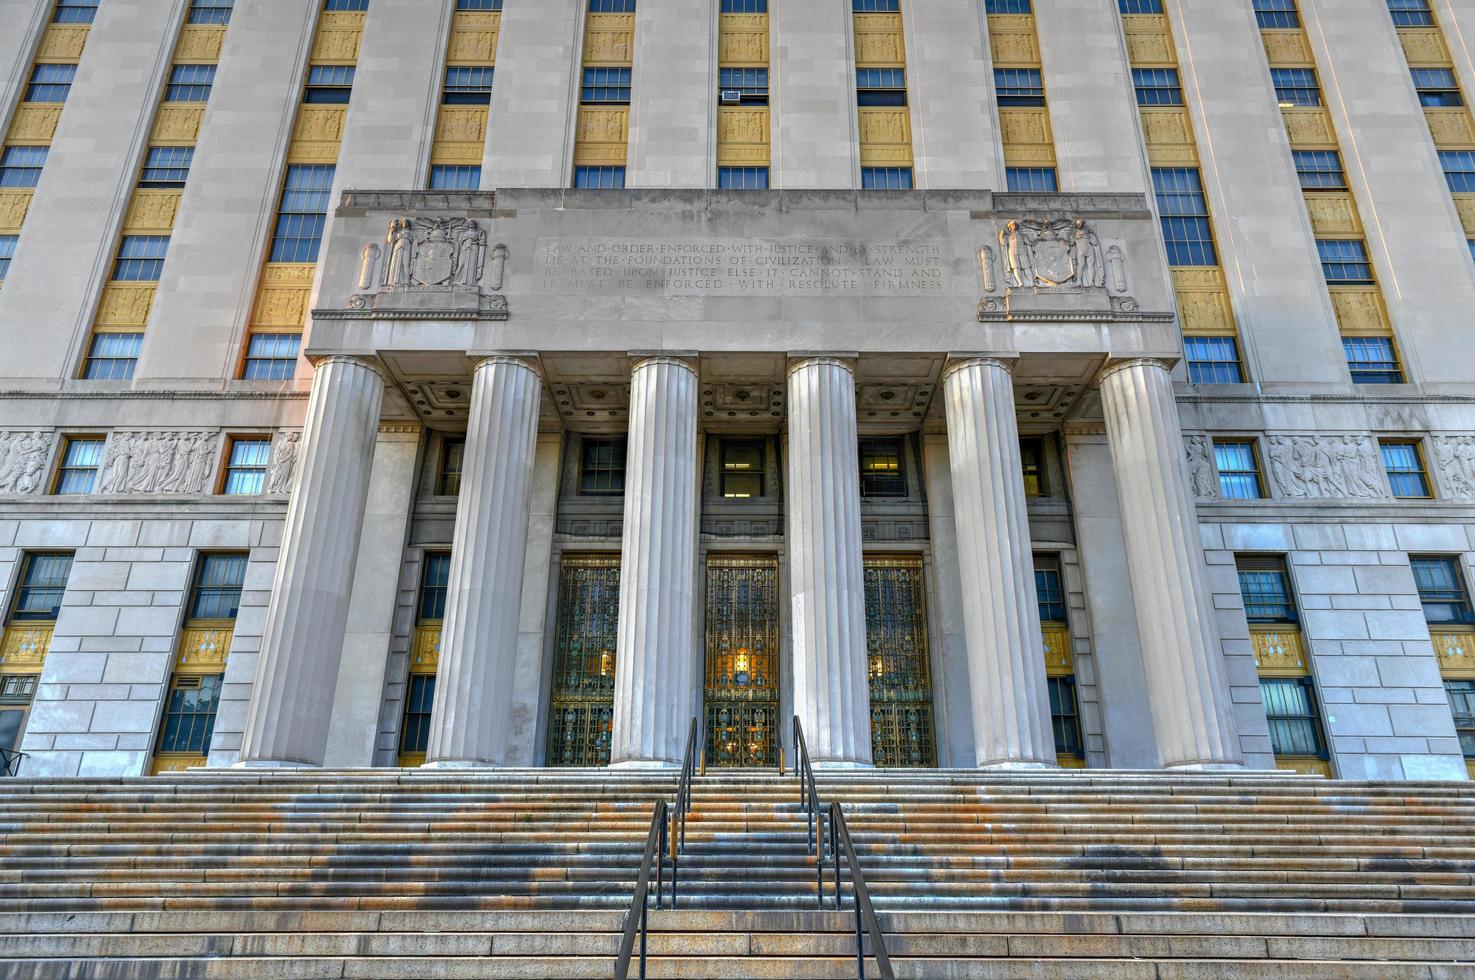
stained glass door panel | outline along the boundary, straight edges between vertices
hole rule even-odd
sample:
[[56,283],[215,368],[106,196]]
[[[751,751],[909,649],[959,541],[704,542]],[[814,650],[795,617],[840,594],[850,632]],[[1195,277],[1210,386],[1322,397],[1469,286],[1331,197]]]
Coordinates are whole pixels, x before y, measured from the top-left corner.
[[713,556],[707,562],[705,698],[708,767],[776,767],[779,702],[778,650],[778,561],[772,556]]

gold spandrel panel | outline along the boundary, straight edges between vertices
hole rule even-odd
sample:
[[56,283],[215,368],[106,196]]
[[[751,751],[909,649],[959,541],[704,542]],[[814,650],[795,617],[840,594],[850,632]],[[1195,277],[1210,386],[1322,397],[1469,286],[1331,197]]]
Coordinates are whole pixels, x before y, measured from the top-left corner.
[[234,621],[195,621],[187,624],[182,631],[176,658],[176,672],[218,674],[224,671],[232,643]]
[[174,60],[182,62],[218,62],[220,57],[226,32],[225,25],[186,25],[182,30],[174,55]]
[[315,63],[334,63],[351,64],[357,61],[362,35],[365,16],[364,12],[325,12],[320,17],[312,48],[311,61]]
[[1053,144],[1024,144],[1004,143],[1004,155],[1006,167],[1051,167],[1057,164]]
[[1375,286],[1330,286],[1329,292],[1341,333],[1356,335],[1388,335],[1391,331],[1391,324],[1381,290]]
[[1330,762],[1314,757],[1303,757],[1277,756],[1275,765],[1278,770],[1294,772],[1303,775],[1330,778],[1332,774]]
[[183,191],[176,189],[139,188],[134,191],[124,222],[123,234],[166,234],[172,229],[176,220]]
[[437,121],[435,139],[443,142],[484,144],[486,135],[488,108],[484,106],[458,107],[451,106],[442,106]]
[[1475,194],[1465,193],[1455,193],[1452,197],[1466,235],[1470,237],[1475,237]]
[[205,109],[202,105],[166,105],[159,106],[151,133],[150,142],[156,145],[193,145],[198,142]]
[[501,12],[467,11],[458,11],[453,16],[447,59],[449,64],[493,65],[495,61],[500,31]]
[[1087,763],[1085,759],[1077,756],[1069,755],[1057,755],[1057,767],[1064,769],[1087,769]]
[[1058,623],[1044,623],[1041,628],[1047,677],[1071,676],[1074,672],[1074,664],[1070,631],[1066,624]]
[[1278,628],[1251,625],[1251,638],[1257,671],[1261,677],[1304,677],[1310,673],[1303,639],[1299,630],[1293,627]]
[[484,158],[484,145],[480,143],[438,142],[432,146],[431,163],[437,165],[480,165]]
[[1475,632],[1467,630],[1447,630],[1443,631],[1431,630],[1431,637],[1442,677],[1453,679],[1475,678]]
[[629,112],[627,108],[580,107],[577,125],[577,143],[575,153],[575,163],[579,165],[612,166],[622,165],[626,162]]
[[1166,15],[1131,14],[1121,16],[1130,62],[1137,67],[1158,65],[1169,66],[1176,64],[1176,55]]
[[1198,164],[1198,157],[1194,132],[1188,111],[1180,107],[1147,107],[1140,110],[1145,140],[1149,154],[1155,164]]
[[34,191],[29,188],[0,188],[0,234],[14,234],[19,232],[24,222]]
[[1264,29],[1261,34],[1268,62],[1273,67],[1314,67],[1315,63],[1308,39],[1301,29]]
[[90,25],[78,25],[50,24],[44,32],[36,55],[36,61],[52,61],[75,62],[80,59],[90,32]]
[[1466,762],[1467,768],[1467,772],[1471,780],[1475,782],[1475,759],[1467,759]]
[[47,103],[40,104],[24,104],[16,108],[6,142],[38,144],[48,143],[53,139],[62,111],[62,105]]
[[1360,235],[1363,231],[1355,202],[1348,192],[1318,192],[1305,194],[1305,201],[1314,232],[1323,236],[1346,235]]
[[1442,149],[1457,149],[1475,146],[1475,123],[1468,108],[1462,107],[1428,107],[1423,110],[1430,133],[1436,145]]
[[990,17],[990,45],[994,64],[998,67],[1041,67],[1041,56],[1032,17],[1015,18],[1011,15],[1008,19],[1024,21],[1023,26],[998,29],[991,27],[995,17]]
[[294,126],[292,151],[294,155],[310,145],[333,147],[336,160],[336,150],[341,141],[347,114],[347,106],[323,105],[304,105],[299,108]]
[[911,142],[910,113],[908,108],[878,107],[860,107],[859,111],[860,156],[862,166],[910,166],[913,161]]
[[1438,27],[1400,27],[1397,32],[1407,60],[1411,67],[1452,67],[1451,55]]
[[110,282],[104,288],[95,323],[100,328],[141,328],[147,325],[157,287],[157,283]]
[[1330,116],[1324,108],[1316,107],[1281,107],[1281,113],[1290,143],[1296,149],[1324,148],[1335,149],[1337,145],[1336,135]]
[[1007,150],[1009,146],[1053,146],[1053,136],[1048,109],[1040,107],[1006,107],[999,110],[1001,130],[1001,138]]
[[906,59],[904,38],[900,13],[855,13],[854,21],[855,60],[857,67],[904,67]]
[[1223,335],[1236,333],[1236,326],[1227,286],[1222,270],[1217,267],[1186,267],[1171,269],[1179,311],[1181,331],[1188,335]]
[[719,64],[725,67],[763,67],[768,65],[770,60],[770,27],[768,14],[721,14],[719,29]]
[[315,265],[308,263],[268,263],[264,268],[252,317],[252,325],[258,327],[301,327],[305,322]]
[[202,755],[159,754],[153,757],[151,771],[152,775],[174,772],[180,772],[193,768],[204,767],[207,763],[206,757]]
[[432,674],[438,671],[442,631],[442,624],[438,622],[427,622],[417,626],[413,637],[410,655],[410,672],[418,674]]
[[14,625],[6,627],[0,643],[0,674],[22,674],[39,673],[45,661],[54,632],[54,624],[49,623],[42,625]]
[[634,14],[618,13],[590,13],[586,19],[583,53],[583,64],[587,66],[628,66],[632,63],[635,22]]
[[718,109],[718,122],[717,153],[719,166],[764,166],[770,164],[771,154],[770,111],[767,107],[725,106]]

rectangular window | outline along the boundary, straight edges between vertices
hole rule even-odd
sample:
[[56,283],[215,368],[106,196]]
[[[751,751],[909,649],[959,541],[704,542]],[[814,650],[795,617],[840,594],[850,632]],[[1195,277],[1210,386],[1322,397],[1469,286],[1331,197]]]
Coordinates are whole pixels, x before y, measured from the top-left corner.
[[13,752],[18,749],[25,721],[40,675],[0,675],[0,749]]
[[1351,336],[1341,338],[1352,382],[1362,384],[1404,384],[1404,377],[1393,340],[1389,337],[1369,336]]
[[1318,239],[1316,243],[1326,282],[1333,285],[1370,285],[1376,283],[1364,241],[1336,239],[1330,240]]
[[58,0],[51,20],[55,23],[78,24],[89,24],[93,23],[99,0]]
[[589,13],[634,13],[636,9],[636,0],[589,0]]
[[1441,150],[1438,155],[1451,193],[1466,193],[1475,192],[1475,151],[1465,150],[1457,150],[1453,151]]
[[467,11],[501,11],[503,6],[503,0],[457,0],[455,9]]
[[1449,68],[1410,68],[1414,86],[1422,107],[1459,107],[1465,105],[1455,73]]
[[584,438],[582,444],[579,492],[585,495],[622,495],[625,491],[627,439],[606,439]]
[[431,165],[429,190],[454,190],[473,191],[480,189],[481,167],[474,165]]
[[987,14],[1032,14],[1031,0],[986,0],[985,9]]
[[202,756],[208,754],[218,707],[223,675],[191,675],[175,675],[170,690],[160,731],[157,752]]
[[37,185],[48,153],[48,147],[32,146],[9,146],[0,153],[0,187],[32,188]]
[[184,187],[192,164],[194,147],[149,147],[139,183],[142,188],[175,189]]
[[1036,590],[1041,622],[1063,624],[1067,622],[1067,601],[1058,560],[1052,556],[1036,556],[1034,560],[1034,570]]
[[1410,565],[1427,623],[1434,625],[1467,625],[1475,623],[1475,612],[1472,608],[1459,564],[1459,558],[1443,556],[1410,556]]
[[208,101],[216,71],[216,66],[209,64],[180,64],[172,67],[168,83],[165,90],[163,102],[203,103]]
[[18,235],[0,235],[0,283],[7,278],[18,241]]
[[1009,192],[1024,193],[1053,193],[1058,191],[1058,180],[1056,168],[1051,167],[1006,167],[1006,187]]
[[1214,449],[1221,494],[1224,499],[1260,499],[1265,497],[1256,446],[1253,440],[1214,440]]
[[1303,190],[1345,190],[1347,186],[1344,171],[1339,152],[1334,150],[1292,150],[1299,181]]
[[731,190],[769,190],[769,167],[720,167],[718,173],[718,189]]
[[904,452],[904,440],[900,438],[872,438],[860,440],[859,448],[861,496],[866,497],[898,498],[907,496],[907,486],[903,464]]
[[1298,29],[1301,25],[1295,0],[1253,0],[1253,5],[1258,25],[1262,29]]
[[1135,68],[1132,72],[1138,106],[1182,106],[1184,102],[1179,74],[1177,68]]
[[1260,682],[1263,703],[1269,725],[1273,753],[1278,757],[1294,756],[1326,759],[1328,754],[1322,738],[1312,679],[1308,677],[1294,678],[1262,678]]
[[1232,336],[1188,336],[1183,339],[1190,380],[1192,384],[1244,384],[1244,375],[1236,338]]
[[1322,105],[1321,95],[1315,70],[1310,68],[1271,68],[1271,77],[1279,104],[1282,108],[1293,107],[1313,107]]
[[454,438],[447,437],[442,440],[442,447],[439,466],[436,476],[435,493],[444,496],[458,496],[460,490],[464,464],[466,441],[464,437]]
[[999,106],[1004,107],[1043,107],[1046,103],[1042,75],[1040,69],[1018,68],[1004,68],[994,70],[996,92]]
[[1120,13],[1129,15],[1140,14],[1163,14],[1162,0],[1119,0],[1119,7]]
[[625,185],[626,168],[622,166],[575,166],[574,187],[584,189],[622,189]]
[[55,64],[41,63],[34,66],[29,82],[22,100],[28,103],[65,103],[76,71],[76,64]]
[[324,10],[331,12],[362,12],[368,10],[369,0],[325,0]]
[[53,622],[58,618],[74,557],[69,553],[32,553],[25,555],[9,620],[16,623]]
[[1170,266],[1214,266],[1218,264],[1217,252],[1213,241],[1206,200],[1199,171],[1195,168],[1153,168],[1152,177]]
[[191,620],[233,620],[237,617],[248,563],[248,555],[236,553],[204,554],[199,560],[187,610],[187,618]]
[[229,452],[221,492],[226,495],[259,495],[264,491],[266,474],[271,452],[271,440],[267,438],[233,438],[230,442]]
[[725,105],[733,105],[737,104],[762,106],[769,104],[769,68],[745,67],[743,68],[721,68],[719,74],[719,85],[721,102]]
[[764,442],[760,439],[723,439],[720,445],[721,493],[724,498],[745,499],[764,496]]
[[330,104],[347,105],[351,99],[352,87],[355,76],[355,67],[342,65],[311,65],[309,69],[308,77],[304,92],[303,101],[308,104]]
[[244,380],[278,381],[291,379],[295,373],[301,338],[301,334],[286,333],[282,334],[255,334],[250,337],[242,375]]
[[1248,622],[1264,624],[1292,624],[1298,622],[1298,615],[1284,561],[1281,557],[1251,556],[1237,557],[1237,575]]
[[54,493],[58,495],[84,495],[92,493],[102,460],[105,444],[103,438],[83,437],[64,439],[57,474]]
[[1463,756],[1468,760],[1475,760],[1475,680],[1459,679],[1461,680],[1445,680],[1444,685],[1450,705],[1456,730]]
[[234,0],[191,0],[188,18],[188,23],[192,24],[215,25],[225,25],[229,23],[233,7]]
[[1395,27],[1425,27],[1434,26],[1434,20],[1427,0],[1388,0],[1388,5]]
[[1056,754],[1059,756],[1084,757],[1074,676],[1047,677]]
[[269,259],[273,262],[312,263],[317,261],[329,203],[335,170],[334,165],[292,165],[287,168]]
[[1047,486],[1044,463],[1045,452],[1043,440],[1038,438],[1024,438],[1019,441],[1021,456],[1023,479],[1026,497],[1033,498],[1041,498],[1047,496]]
[[489,105],[493,86],[495,68],[488,66],[449,66],[446,70],[442,101],[444,105]]
[[907,105],[905,73],[904,69],[896,68],[858,68],[856,72],[857,98],[859,106],[903,106]]
[[444,619],[447,600],[449,575],[452,557],[450,553],[432,552],[425,555],[422,573],[417,618],[419,624],[440,622]]
[[631,68],[587,68],[583,70],[581,92],[581,103],[588,105],[628,105],[631,100]]
[[109,333],[96,333],[92,339],[82,373],[83,380],[103,380],[108,381],[129,380],[133,378],[143,339],[143,333]]
[[430,722],[432,713],[436,678],[435,674],[412,674],[407,679],[405,715],[401,735],[400,754],[417,756],[427,753]]
[[856,13],[876,13],[899,12],[899,0],[852,0],[852,10]]
[[726,14],[763,14],[768,12],[768,0],[721,0],[720,12]]
[[127,282],[159,281],[170,240],[169,236],[125,236],[122,240],[112,275],[112,281]]
[[1420,447],[1416,441],[1401,441],[1379,440],[1380,452],[1393,496],[1397,498],[1424,499],[1432,497],[1432,487],[1426,472]]
[[913,188],[913,170],[908,167],[862,167],[862,190],[909,190]]

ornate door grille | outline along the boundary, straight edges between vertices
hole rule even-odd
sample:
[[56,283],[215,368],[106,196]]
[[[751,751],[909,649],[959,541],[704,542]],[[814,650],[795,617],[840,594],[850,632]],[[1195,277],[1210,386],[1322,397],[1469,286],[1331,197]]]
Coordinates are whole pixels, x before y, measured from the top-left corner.
[[716,767],[768,767],[777,766],[776,739],[779,712],[777,562],[773,556],[747,557],[713,556],[707,562],[705,702],[707,738],[706,764]]
[[936,764],[923,567],[921,558],[908,556],[867,556],[864,568],[868,663],[874,764],[880,767],[931,767]]
[[556,767],[609,765],[619,600],[619,558],[613,555],[566,556],[561,565],[555,651],[550,699],[547,765]]

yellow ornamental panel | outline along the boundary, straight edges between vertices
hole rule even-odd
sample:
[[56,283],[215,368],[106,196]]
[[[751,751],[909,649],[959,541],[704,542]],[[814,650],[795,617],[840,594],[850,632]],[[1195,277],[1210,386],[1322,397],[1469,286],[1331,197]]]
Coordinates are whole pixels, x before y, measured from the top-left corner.
[[460,11],[453,16],[451,36],[448,48],[448,62],[452,64],[461,63],[483,65],[493,64],[495,60],[500,29],[501,12]]
[[1315,233],[1322,236],[1361,235],[1362,228],[1356,206],[1350,194],[1345,192],[1318,192],[1305,194],[1305,199],[1309,216]]
[[1336,286],[1329,289],[1330,295],[1340,329],[1343,334],[1386,335],[1391,332],[1391,325],[1380,289],[1375,286]]
[[76,25],[50,24],[44,33],[36,55],[36,62],[52,61],[75,62],[80,59],[90,31],[89,25]]
[[135,191],[130,202],[123,229],[123,234],[166,234],[173,228],[182,196],[182,190],[141,188]]
[[1140,110],[1146,144],[1153,163],[1197,163],[1196,145],[1190,117],[1186,109],[1175,107],[1149,107]]
[[721,14],[720,19],[719,48],[719,64],[725,67],[764,67],[770,63],[770,28],[768,14]]
[[913,161],[911,143],[910,114],[908,108],[874,107],[863,107],[859,109],[860,155],[862,166],[910,166]]
[[1431,631],[1431,638],[1439,664],[1441,675],[1448,679],[1475,678],[1475,634],[1467,630],[1451,631]]
[[269,263],[264,267],[251,324],[256,327],[301,327],[306,321],[311,288],[316,266],[308,263]]
[[855,60],[858,67],[905,67],[905,51],[900,13],[860,13],[854,15]]
[[1176,64],[1176,55],[1166,17],[1162,15],[1124,15],[1122,19],[1128,50],[1129,59],[1134,66],[1157,65],[1170,66]]
[[0,188],[0,234],[13,234],[18,233],[23,224],[34,193],[32,189]]
[[1068,676],[1074,673],[1073,657],[1071,639],[1068,627],[1064,624],[1050,623],[1042,626],[1045,663],[1048,677]]
[[98,328],[144,328],[147,324],[156,290],[156,283],[134,283],[110,282],[104,289],[95,323]]
[[1235,333],[1235,322],[1226,284],[1221,270],[1215,266],[1171,269],[1179,310],[1181,331],[1188,335],[1223,335]]
[[193,145],[198,142],[205,106],[197,105],[166,105],[159,106],[151,136],[151,143],[166,145]]
[[176,662],[176,670],[187,672],[219,673],[224,671],[231,645],[234,623],[229,620],[212,623],[196,622],[182,630]]
[[165,773],[185,771],[189,769],[204,767],[208,761],[204,755],[158,755],[153,759],[151,773],[153,775],[159,775]]
[[357,61],[365,14],[359,12],[326,12],[321,16],[315,37],[310,60],[315,63],[353,63]]
[[622,165],[626,162],[628,130],[628,109],[624,107],[612,108],[581,107],[578,118],[575,163],[581,165]]
[[457,107],[446,106],[441,109],[437,122],[435,140],[456,143],[473,143],[480,147],[485,141],[488,110],[486,106]]
[[340,145],[348,107],[328,105],[303,105],[298,110],[289,157],[290,162],[335,162]]
[[1462,223],[1464,230],[1468,237],[1475,237],[1475,194],[1465,193],[1452,194],[1453,200]]
[[438,670],[441,641],[441,625],[437,623],[426,623],[417,627],[412,645],[410,673],[433,674]]
[[768,107],[720,107],[718,113],[718,166],[768,166],[771,160],[770,137],[770,116]]
[[1307,38],[1303,31],[1296,29],[1290,30],[1263,30],[1261,34],[1269,64],[1274,67],[1304,66],[1313,67],[1315,63]]
[[1328,148],[1337,148],[1337,139],[1329,115],[1324,109],[1312,107],[1282,107],[1281,112],[1291,145],[1298,149],[1323,147]]
[[1398,34],[1409,65],[1415,67],[1450,67],[1452,63],[1450,53],[1438,28],[1432,27],[1419,28],[1413,27],[1398,28]]
[[54,631],[54,625],[7,626],[0,644],[0,674],[27,674],[40,672],[48,652]]
[[1309,675],[1309,670],[1303,640],[1299,630],[1293,627],[1279,628],[1251,626],[1251,637],[1257,670],[1261,677],[1299,677]]
[[1475,146],[1475,124],[1467,107],[1448,108],[1436,107],[1424,109],[1426,120],[1435,144],[1442,149],[1451,149]]
[[188,25],[183,28],[174,56],[176,62],[201,62],[214,63],[219,61],[227,28],[222,25]]
[[633,56],[634,14],[624,14],[592,13],[587,15],[583,55],[583,63],[587,66],[627,66],[631,64]]
[[6,142],[41,144],[51,143],[62,112],[61,104],[23,104],[16,109]]
[[1276,766],[1278,770],[1294,772],[1303,775],[1331,778],[1331,767],[1328,761],[1313,757],[1298,757],[1282,756],[1276,758]]
[[996,66],[1037,67],[1041,66],[1041,57],[1032,15],[995,15],[989,17],[990,42],[993,61]]

